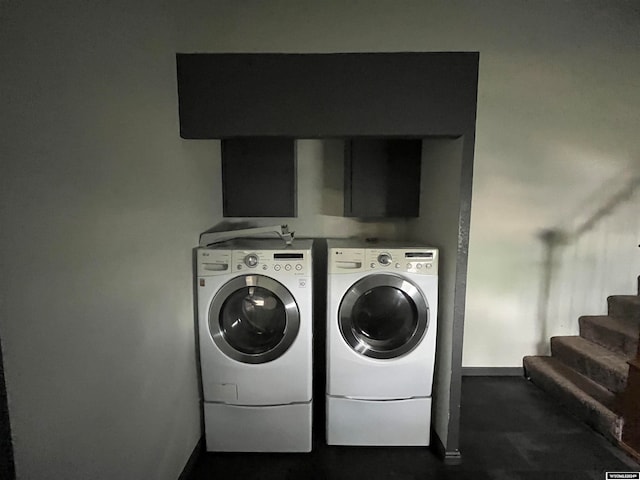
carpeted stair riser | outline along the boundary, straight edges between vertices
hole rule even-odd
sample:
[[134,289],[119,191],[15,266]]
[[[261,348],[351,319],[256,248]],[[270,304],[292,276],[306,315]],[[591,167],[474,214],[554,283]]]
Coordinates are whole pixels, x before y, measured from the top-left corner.
[[615,441],[619,435],[617,426],[618,416],[610,407],[615,403],[615,395],[551,357],[541,356],[529,356],[522,359],[526,376],[535,384],[556,399],[578,418],[611,440]]
[[579,320],[580,336],[606,348],[627,358],[635,357],[638,347],[638,339],[640,335],[640,323],[636,323],[628,320],[615,317],[603,316],[581,316]]
[[612,317],[617,317],[624,318],[636,321],[640,323],[640,296],[636,295],[615,295],[607,298],[608,308],[608,315]]
[[552,337],[551,342],[552,356],[529,356],[522,359],[526,375],[534,383],[567,407],[572,413],[615,443],[621,439],[622,421],[619,410],[620,392],[624,392],[629,369],[626,361],[637,356],[640,333],[640,275],[638,281],[638,295],[614,295],[607,298],[608,316],[584,316],[579,319],[580,336]]
[[612,392],[621,392],[625,389],[628,370],[628,366],[625,358],[580,337],[552,337],[551,342],[551,352],[553,357]]

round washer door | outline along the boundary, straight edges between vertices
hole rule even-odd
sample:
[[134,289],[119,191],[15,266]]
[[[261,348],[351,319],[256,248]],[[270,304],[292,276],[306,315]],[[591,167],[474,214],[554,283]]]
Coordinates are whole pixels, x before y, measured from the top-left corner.
[[223,285],[214,297],[209,310],[209,329],[214,342],[223,353],[235,360],[245,363],[256,364],[269,362],[279,357],[287,351],[294,341],[299,331],[300,321],[299,309],[292,295],[282,284],[271,278],[260,275],[245,275],[234,279]]
[[365,356],[378,359],[389,359],[401,356],[411,351],[419,344],[428,328],[429,320],[429,308],[421,292],[412,282],[399,276],[390,274],[377,274],[367,276],[352,285],[343,298],[338,313],[339,328],[344,339],[356,352]]

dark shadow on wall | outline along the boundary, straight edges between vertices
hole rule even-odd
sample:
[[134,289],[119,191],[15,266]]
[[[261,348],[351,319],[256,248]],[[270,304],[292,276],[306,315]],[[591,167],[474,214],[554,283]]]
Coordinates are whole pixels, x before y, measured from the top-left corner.
[[15,480],[15,472],[9,419],[8,404],[6,392],[6,387],[5,383],[1,342],[0,343],[0,479]]
[[327,283],[327,243],[325,239],[315,238],[312,249],[313,273],[313,380],[313,448],[316,449],[325,442],[324,434],[325,430],[326,374],[326,333],[327,311],[326,307]]
[[538,301],[538,310],[537,315],[541,334],[538,344],[538,352],[544,352],[548,345],[549,339],[549,317],[548,313],[551,294],[554,287],[554,280],[560,267],[562,249],[576,243],[582,236],[592,230],[604,219],[611,215],[623,204],[633,196],[640,186],[640,173],[623,171],[620,176],[603,185],[601,191],[593,193],[592,197],[597,198],[597,203],[586,209],[587,215],[582,212],[576,212],[573,216],[585,219],[573,226],[558,226],[543,230],[537,235],[543,246],[543,256]]

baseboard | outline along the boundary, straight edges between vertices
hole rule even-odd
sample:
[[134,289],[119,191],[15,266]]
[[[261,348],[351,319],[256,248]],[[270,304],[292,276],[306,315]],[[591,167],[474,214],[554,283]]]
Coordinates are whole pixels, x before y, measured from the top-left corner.
[[430,441],[431,447],[435,452],[438,457],[442,460],[445,465],[458,465],[462,463],[462,458],[461,454],[459,450],[447,450],[444,446],[440,438],[433,428],[431,428],[431,439]]
[[193,450],[182,471],[177,480],[187,480],[191,475],[200,456],[200,455],[204,453],[205,449],[204,437],[200,437]]
[[462,376],[524,376],[524,371],[523,367],[462,367]]

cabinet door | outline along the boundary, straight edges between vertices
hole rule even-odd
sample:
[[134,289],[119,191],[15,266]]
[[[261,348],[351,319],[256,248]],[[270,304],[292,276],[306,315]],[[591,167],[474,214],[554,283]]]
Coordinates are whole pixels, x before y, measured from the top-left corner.
[[294,139],[284,138],[265,138],[253,137],[250,138],[226,139],[222,141],[222,173],[223,195],[223,217],[297,217],[296,192],[296,160]]
[[421,154],[422,141],[418,139],[391,139],[368,138],[347,140],[345,148],[345,216],[356,217],[417,217],[419,213]]

